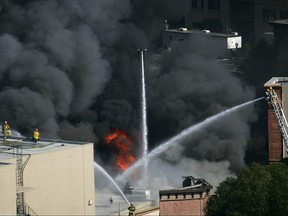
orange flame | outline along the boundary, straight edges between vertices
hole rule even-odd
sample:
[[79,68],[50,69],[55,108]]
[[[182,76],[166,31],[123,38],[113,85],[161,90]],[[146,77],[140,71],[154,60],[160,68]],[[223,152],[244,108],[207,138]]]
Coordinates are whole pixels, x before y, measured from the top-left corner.
[[116,160],[117,164],[122,171],[126,170],[131,164],[135,162],[135,158],[131,153],[132,142],[130,138],[122,131],[121,131],[118,129],[116,129],[114,133],[107,135],[105,139],[106,143],[106,144],[116,147],[118,154]]

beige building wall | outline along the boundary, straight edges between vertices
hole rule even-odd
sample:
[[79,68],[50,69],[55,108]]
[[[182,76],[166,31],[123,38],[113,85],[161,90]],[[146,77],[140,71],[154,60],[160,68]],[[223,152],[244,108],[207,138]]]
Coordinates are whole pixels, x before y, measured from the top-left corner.
[[[25,187],[16,187],[16,158],[11,155],[7,158],[1,158],[0,167],[0,215],[16,215],[16,195],[17,191],[24,191],[24,203],[28,205],[37,215],[95,215],[95,193],[93,144],[66,144],[62,146],[58,144],[53,147],[51,146],[26,150],[23,150],[23,154],[32,154],[24,170],[23,181]],[[24,163],[29,157],[23,155],[22,159]]]
[[[95,215],[95,200],[94,171],[93,144],[84,144],[66,148],[60,146],[56,149],[32,155],[24,171],[24,186],[35,188],[32,191],[26,192],[24,196],[25,202],[30,207],[39,215]],[[88,201],[91,200],[92,204]]]
[[16,215],[16,177],[15,166],[15,162],[14,158],[9,160],[1,161],[0,166],[0,215]]

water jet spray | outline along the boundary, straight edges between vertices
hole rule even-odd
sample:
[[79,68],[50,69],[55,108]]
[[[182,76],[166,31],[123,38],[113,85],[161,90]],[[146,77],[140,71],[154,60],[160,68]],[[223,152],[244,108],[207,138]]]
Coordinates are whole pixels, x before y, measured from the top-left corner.
[[[146,101],[146,95],[145,80],[144,61],[144,52],[148,50],[144,49],[138,49],[139,56],[140,58],[141,68],[142,92],[141,90],[142,99],[141,103],[142,111],[141,109],[142,123],[141,127],[142,133],[142,145],[143,147],[142,158],[146,158],[148,153],[148,144],[147,137],[148,133],[147,124],[147,120]],[[144,171],[143,176],[145,184],[146,187],[147,183],[147,162],[148,161],[144,162]]]
[[132,171],[141,166],[156,156],[162,153],[174,145],[180,142],[189,135],[199,130],[204,128],[210,124],[214,122],[220,118],[226,115],[236,111],[246,106],[256,102],[260,100],[264,99],[264,97],[261,97],[233,107],[225,110],[219,113],[207,118],[203,121],[190,127],[186,129],[185,129],[178,134],[171,138],[165,142],[161,143],[158,147],[154,148],[151,152],[147,154],[147,156],[140,159],[135,163],[131,166],[124,172],[121,175],[117,176],[116,181],[123,181],[131,172]]
[[94,167],[100,171],[101,171],[101,173],[105,175],[117,189],[120,193],[128,205],[129,206],[131,206],[131,204],[128,200],[126,196],[124,194],[120,188],[110,175],[97,163],[94,160]]

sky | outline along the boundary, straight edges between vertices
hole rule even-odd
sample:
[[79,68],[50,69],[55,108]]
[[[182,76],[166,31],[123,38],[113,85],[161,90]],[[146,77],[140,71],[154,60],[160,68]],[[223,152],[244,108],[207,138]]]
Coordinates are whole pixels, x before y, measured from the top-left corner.
[[[85,0],[13,1],[6,0],[0,2],[0,102],[0,121],[8,120],[12,128],[25,136],[30,136],[35,127],[40,129],[41,137],[94,142],[95,160],[115,177],[120,171],[115,164],[117,151],[107,147],[105,137],[118,129],[128,134],[133,141],[132,152],[137,159],[141,157],[141,75],[137,52],[137,48],[147,48],[145,55],[145,66],[147,105],[149,151],[162,142],[172,137],[184,129],[228,108],[255,99],[256,95],[254,87],[245,83],[216,59],[221,51],[217,44],[195,36],[184,42],[176,45],[168,52],[164,52],[159,45],[164,24],[167,19],[171,26],[182,23],[185,10],[182,5],[183,1],[163,0],[156,1],[150,0],[109,0],[101,1]],[[193,175],[206,178],[215,185],[245,166],[245,152],[251,132],[250,124],[258,120],[257,112],[252,105],[242,111],[226,117],[193,135],[152,161],[148,174],[156,182],[150,188],[159,188],[165,178],[163,186],[181,184],[181,175]],[[176,176],[172,178],[166,178],[173,172]]]

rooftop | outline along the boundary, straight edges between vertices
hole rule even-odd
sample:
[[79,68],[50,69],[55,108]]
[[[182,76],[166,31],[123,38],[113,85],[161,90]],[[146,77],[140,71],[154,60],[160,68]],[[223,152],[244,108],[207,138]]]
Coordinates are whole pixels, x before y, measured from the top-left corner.
[[288,77],[272,77],[269,81],[264,84],[264,87],[271,87],[269,86],[273,87],[277,86],[286,85],[288,84]]
[[[191,193],[200,193],[209,191],[213,188],[211,184],[208,183],[205,179],[201,178],[195,178],[192,176],[184,176],[182,177],[186,179],[183,182],[184,185],[188,185],[187,184],[190,186],[184,186],[182,187],[165,190],[161,190],[160,189],[159,194],[169,194],[173,193],[174,194]],[[190,183],[187,182],[189,181]]]
[[17,153],[17,149],[21,149],[22,150],[22,154],[35,154],[43,152],[52,151],[56,151],[65,148],[70,148],[75,147],[81,145],[88,144],[87,142],[67,141],[68,140],[54,139],[42,139],[40,140],[36,143],[33,142],[31,138],[27,137],[10,137],[6,139],[6,141],[5,142],[3,136],[0,136],[0,161],[2,162],[7,159],[11,158],[14,156],[13,154]]
[[214,32],[210,32],[209,30],[201,30],[203,31],[195,30],[189,30],[184,28],[180,28],[178,29],[168,29],[163,31],[165,32],[169,32],[183,34],[201,34],[209,36],[218,37],[225,37],[223,38],[232,37],[239,37],[238,33],[234,32],[234,33],[227,34]]

